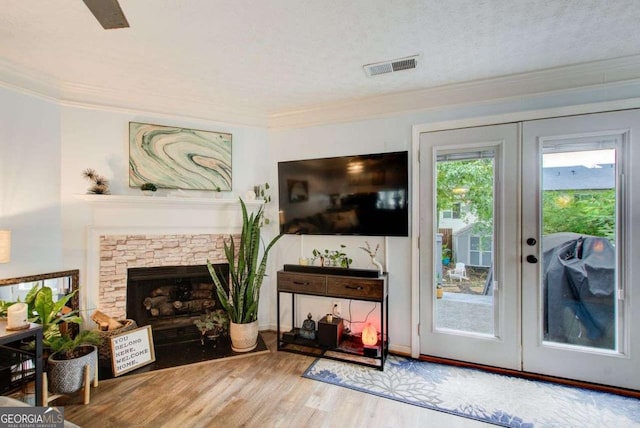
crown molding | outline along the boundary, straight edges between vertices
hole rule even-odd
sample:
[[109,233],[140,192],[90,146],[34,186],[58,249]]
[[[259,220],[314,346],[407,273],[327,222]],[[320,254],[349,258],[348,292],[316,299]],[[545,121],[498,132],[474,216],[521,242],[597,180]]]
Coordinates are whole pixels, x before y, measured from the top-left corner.
[[58,102],[60,98],[59,82],[48,75],[40,74],[18,67],[0,57],[0,86],[8,88],[22,93],[49,101]]
[[435,110],[449,107],[499,101],[543,94],[565,92],[592,87],[605,87],[618,85],[624,82],[640,80],[640,56],[634,56],[561,67],[443,86],[408,92],[397,93],[314,106],[293,111],[273,114],[269,116],[269,129],[274,130],[314,126],[332,123],[348,122],[395,115],[401,113]]
[[389,94],[318,105],[270,114],[250,109],[224,109],[213,103],[194,99],[170,97],[160,94],[124,92],[106,88],[59,81],[47,75],[25,70],[0,58],[0,86],[6,87],[64,105],[99,109],[141,112],[206,120],[241,126],[251,126],[277,130],[347,122],[397,115],[403,113],[418,112],[546,94],[568,92],[580,89],[610,87],[632,81],[640,80],[640,55],[566,66],[436,87],[420,90]]
[[223,123],[231,125],[262,127],[267,127],[268,123],[265,115],[255,110],[223,109],[213,103],[187,98],[177,98],[160,94],[135,92],[130,91],[122,92],[107,88],[65,82],[61,89],[61,102],[66,105],[115,110],[121,110],[152,113],[163,115],[186,117]]
[[35,73],[21,68],[0,58],[0,86],[22,93],[66,106],[104,110],[132,112],[136,114],[141,112],[176,117],[181,117],[225,123],[229,125],[249,126],[266,128],[268,124],[267,117],[260,112],[249,110],[243,110],[222,109],[213,103],[185,98],[176,98],[158,94],[123,92],[111,89],[69,82],[61,82],[48,75]]

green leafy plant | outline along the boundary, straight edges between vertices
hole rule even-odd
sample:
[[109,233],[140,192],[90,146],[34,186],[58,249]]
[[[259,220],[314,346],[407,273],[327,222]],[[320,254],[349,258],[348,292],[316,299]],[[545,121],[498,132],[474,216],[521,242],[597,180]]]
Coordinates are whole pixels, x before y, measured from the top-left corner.
[[342,244],[340,246],[341,250],[332,250],[325,249],[322,251],[314,249],[312,253],[313,254],[312,263],[318,258],[320,258],[322,267],[325,265],[325,260],[329,260],[330,266],[338,266],[346,268],[350,268],[349,267],[353,260],[347,256],[347,254],[342,251],[346,246]]
[[265,184],[256,185],[254,190],[256,194],[257,197],[262,199],[267,203],[271,202],[271,197],[268,193],[270,186],[268,182],[263,183]]
[[7,315],[7,311],[8,307],[12,305],[17,302],[13,302],[2,300],[0,300],[0,317],[6,317]]
[[[264,200],[264,205],[266,210],[267,204],[271,202],[271,197],[269,193],[270,186],[268,182],[264,182],[266,183],[254,186],[254,191],[257,198]],[[263,211],[262,220],[260,226],[270,224],[271,220]]]
[[53,300],[53,293],[51,287],[41,286],[37,283],[25,297],[25,302],[28,306],[29,321],[36,323],[41,324],[43,328],[43,346],[50,347],[53,340],[54,339],[62,336],[60,326],[64,323],[81,324],[82,320],[75,310],[66,312],[64,309],[66,305],[74,296],[77,290],[63,297],[56,301]]
[[200,316],[198,319],[194,320],[194,323],[200,332],[202,337],[209,335],[225,335],[228,333],[229,325],[229,317],[226,311],[222,309],[218,309],[213,311],[208,311]]
[[145,183],[141,185],[140,189],[143,191],[149,191],[153,192],[157,191],[157,187],[155,184],[151,183]]
[[260,289],[266,272],[267,258],[270,250],[283,235],[276,236],[264,248],[262,257],[259,261],[259,255],[261,244],[261,222],[265,207],[260,207],[257,213],[248,214],[244,201],[240,199],[243,220],[236,258],[236,243],[232,235],[230,238],[230,243],[224,242],[224,250],[226,258],[229,264],[230,280],[216,272],[212,264],[207,260],[208,269],[216,287],[216,293],[223,307],[227,312],[231,321],[238,324],[250,323],[257,320]]
[[98,332],[94,330],[81,330],[74,338],[66,334],[53,338],[50,342],[50,348],[53,353],[58,353],[59,356],[64,355],[64,359],[71,359],[80,357],[86,354],[80,350],[82,345],[101,345],[102,339]]
[[452,252],[452,250],[446,247],[442,249],[442,263],[446,265],[447,265],[451,262]]

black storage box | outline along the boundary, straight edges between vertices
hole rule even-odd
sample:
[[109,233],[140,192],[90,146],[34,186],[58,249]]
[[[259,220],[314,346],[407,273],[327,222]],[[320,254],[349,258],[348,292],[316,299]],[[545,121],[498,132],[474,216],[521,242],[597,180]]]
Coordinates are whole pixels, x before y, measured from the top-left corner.
[[282,335],[282,340],[283,342],[292,343],[294,342],[297,336],[297,334],[296,330],[292,330],[288,332],[284,332]]
[[320,346],[333,348],[338,347],[342,339],[344,324],[342,319],[334,316],[330,322],[328,321],[326,316],[318,321],[317,341]]

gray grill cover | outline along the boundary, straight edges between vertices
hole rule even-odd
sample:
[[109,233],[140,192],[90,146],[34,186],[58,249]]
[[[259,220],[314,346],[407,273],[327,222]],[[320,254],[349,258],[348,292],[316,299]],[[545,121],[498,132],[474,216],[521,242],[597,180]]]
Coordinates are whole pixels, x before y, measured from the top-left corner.
[[[562,319],[564,309],[569,307],[585,327],[587,337],[592,340],[599,340],[613,324],[615,312],[615,250],[607,238],[587,236],[567,240],[561,238],[576,234],[558,234],[544,239],[544,247],[553,247],[543,250],[543,266],[545,301],[545,329],[547,340],[566,342],[567,336]],[[558,245],[554,245],[559,241],[565,241]]]

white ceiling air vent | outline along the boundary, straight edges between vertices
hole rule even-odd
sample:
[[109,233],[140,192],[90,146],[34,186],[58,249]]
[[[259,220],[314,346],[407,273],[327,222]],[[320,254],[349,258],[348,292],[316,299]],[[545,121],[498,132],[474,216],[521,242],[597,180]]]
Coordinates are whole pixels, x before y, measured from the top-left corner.
[[367,76],[371,77],[377,75],[395,72],[404,70],[413,69],[417,67],[417,63],[418,55],[409,57],[387,61],[369,64],[363,66]]

